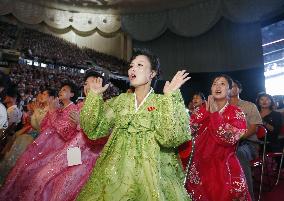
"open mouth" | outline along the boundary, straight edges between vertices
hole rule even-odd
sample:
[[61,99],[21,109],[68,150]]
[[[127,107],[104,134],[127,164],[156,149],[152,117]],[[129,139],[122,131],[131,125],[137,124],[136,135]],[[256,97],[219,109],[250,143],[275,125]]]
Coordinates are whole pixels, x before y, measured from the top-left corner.
[[219,95],[223,92],[220,90],[216,90],[215,93],[217,95]]
[[134,74],[130,74],[129,77],[130,80],[134,80],[136,77],[136,75]]

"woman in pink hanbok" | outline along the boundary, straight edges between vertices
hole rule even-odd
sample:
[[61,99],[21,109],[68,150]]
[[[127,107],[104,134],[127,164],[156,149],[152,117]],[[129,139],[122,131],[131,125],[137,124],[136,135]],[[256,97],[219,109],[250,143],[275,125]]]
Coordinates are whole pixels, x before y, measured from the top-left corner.
[[[59,97],[50,101],[49,110],[41,124],[41,132],[37,139],[31,144],[19,159],[7,178],[3,186],[0,191],[0,200],[11,201],[31,201],[65,201],[74,200],[76,196],[87,180],[105,142],[102,140],[93,142],[87,139],[81,129],[77,118],[80,108],[70,100],[75,99],[75,87],[73,83],[67,82],[63,84],[59,93]],[[75,162],[69,157],[70,153],[74,155],[75,151],[78,156]],[[64,105],[60,107],[59,101]]]

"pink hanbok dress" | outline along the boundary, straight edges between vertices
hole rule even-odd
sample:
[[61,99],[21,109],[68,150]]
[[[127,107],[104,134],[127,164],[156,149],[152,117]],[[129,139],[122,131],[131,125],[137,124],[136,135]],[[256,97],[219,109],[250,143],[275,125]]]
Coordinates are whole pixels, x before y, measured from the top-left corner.
[[[32,143],[18,160],[15,166],[9,174],[4,184],[0,190],[0,200],[11,201],[65,201],[74,200],[76,196],[87,180],[107,139],[100,139],[96,141],[89,141],[79,126],[69,120],[69,113],[74,110],[78,112],[81,108],[72,103],[65,108],[56,111],[52,113],[48,112],[41,124],[41,132],[37,139]],[[67,148],[80,147],[82,164],[73,166],[68,166],[67,157]]]

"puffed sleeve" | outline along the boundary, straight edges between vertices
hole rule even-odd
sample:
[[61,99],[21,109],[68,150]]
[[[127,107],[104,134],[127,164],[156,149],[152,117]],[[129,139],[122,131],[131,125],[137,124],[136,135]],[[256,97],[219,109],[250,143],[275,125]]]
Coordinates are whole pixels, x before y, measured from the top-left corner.
[[77,125],[69,120],[68,117],[63,117],[58,110],[53,112],[47,112],[47,113],[43,119],[40,126],[41,131],[43,131],[49,128],[50,128],[54,129],[59,136],[64,140],[67,141],[73,138],[77,133]]
[[242,135],[247,131],[246,126],[246,121],[244,113],[238,108],[236,107],[230,107],[226,113],[227,114],[224,114],[217,112],[210,114],[210,127],[209,125],[210,133],[212,134],[219,144],[221,144],[225,146],[230,146],[236,144]]
[[89,138],[91,139],[95,139],[109,135],[109,131],[112,127],[114,123],[115,116],[115,112],[113,108],[113,103],[114,105],[115,98],[111,99],[106,102],[104,102],[102,96],[96,94],[91,91],[90,91],[87,97],[84,105],[80,113],[80,123],[81,127]]
[[155,136],[157,140],[162,146],[167,147],[176,147],[190,139],[189,118],[188,114],[185,107],[180,91],[176,91],[176,92],[161,96],[157,99],[158,103],[157,113],[156,120],[156,136]]

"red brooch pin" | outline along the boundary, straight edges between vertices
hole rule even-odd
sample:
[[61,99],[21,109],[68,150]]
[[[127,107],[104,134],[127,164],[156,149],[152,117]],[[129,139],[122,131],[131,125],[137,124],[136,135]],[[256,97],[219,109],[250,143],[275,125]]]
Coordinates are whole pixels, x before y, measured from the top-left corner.
[[146,109],[149,111],[152,111],[156,109],[154,106],[150,106]]

